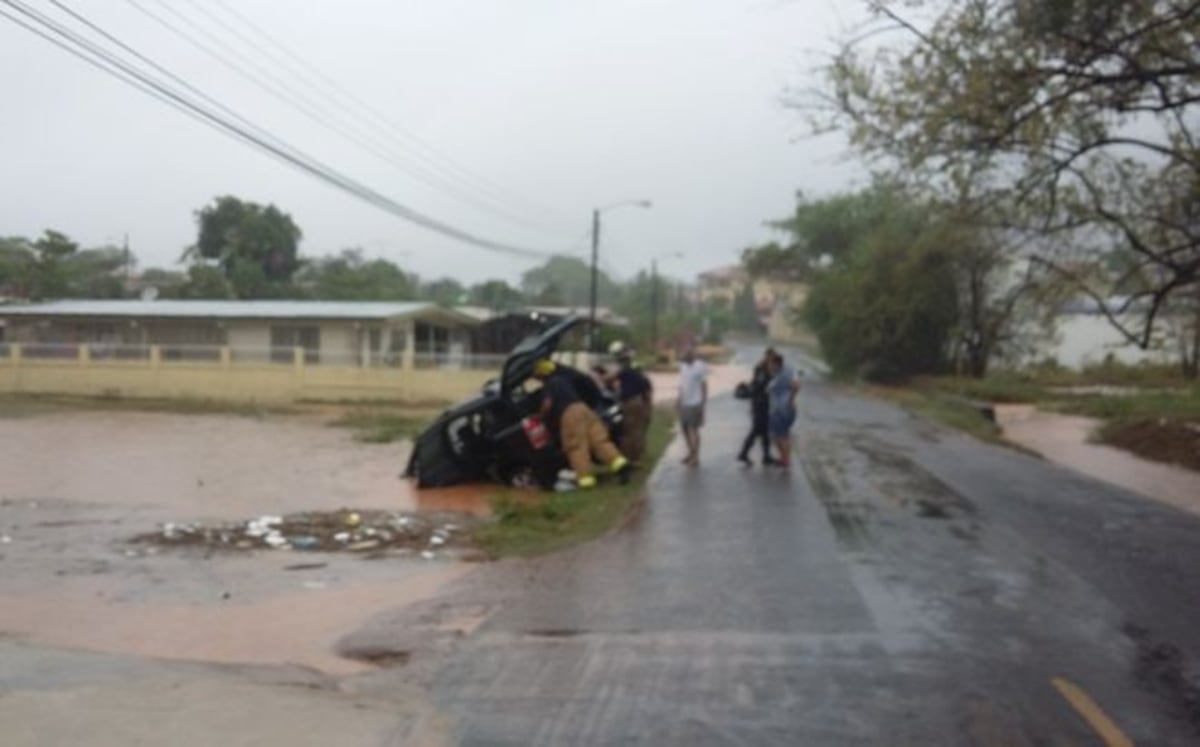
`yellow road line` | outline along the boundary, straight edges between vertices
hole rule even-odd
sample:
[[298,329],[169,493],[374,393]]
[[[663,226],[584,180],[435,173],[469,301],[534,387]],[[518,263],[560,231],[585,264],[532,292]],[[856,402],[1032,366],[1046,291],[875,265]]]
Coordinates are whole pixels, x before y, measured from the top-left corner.
[[1133,743],[1116,724],[1084,690],[1065,678],[1055,677],[1050,682],[1102,739],[1107,747],[1133,747]]

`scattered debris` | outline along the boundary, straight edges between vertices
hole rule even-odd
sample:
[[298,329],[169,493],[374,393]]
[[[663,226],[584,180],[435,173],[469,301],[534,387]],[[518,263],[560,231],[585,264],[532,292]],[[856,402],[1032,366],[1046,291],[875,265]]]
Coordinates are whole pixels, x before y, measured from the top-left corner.
[[324,562],[316,562],[312,563],[300,563],[284,566],[283,570],[288,571],[295,571],[314,570],[326,568],[328,564]]
[[411,652],[404,649],[395,649],[385,646],[371,646],[345,652],[341,654],[347,658],[368,663],[380,668],[401,667],[408,663],[411,658]]
[[[133,543],[173,547],[203,547],[208,549],[249,550],[268,548],[282,550],[363,553],[372,556],[387,552],[395,553],[422,549],[421,556],[431,560],[435,555],[431,550],[449,552],[468,549],[471,543],[464,529],[479,520],[457,514],[411,514],[398,512],[342,509],[334,512],[308,512],[281,516],[265,515],[237,524],[204,525],[193,523],[163,523],[158,531],[134,537]],[[285,570],[308,570],[325,564],[296,564],[287,566]],[[125,552],[132,557],[138,554],[134,549]]]

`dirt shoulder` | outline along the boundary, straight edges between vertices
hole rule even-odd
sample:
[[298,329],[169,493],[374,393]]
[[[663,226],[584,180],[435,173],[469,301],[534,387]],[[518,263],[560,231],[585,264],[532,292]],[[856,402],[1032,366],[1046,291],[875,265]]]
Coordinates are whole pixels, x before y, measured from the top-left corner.
[[1200,425],[1160,419],[1155,420],[1141,419],[1141,420],[1109,422],[1100,427],[1095,435],[1099,442],[1122,449],[1146,459],[1180,466],[1200,472]]

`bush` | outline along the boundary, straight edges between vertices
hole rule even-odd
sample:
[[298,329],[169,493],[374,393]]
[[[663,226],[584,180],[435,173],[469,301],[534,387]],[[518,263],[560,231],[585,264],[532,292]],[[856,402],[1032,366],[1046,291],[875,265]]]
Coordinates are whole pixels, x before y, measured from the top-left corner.
[[805,306],[806,321],[815,330],[826,359],[837,376],[858,376],[873,381],[895,381],[915,375],[940,373],[947,368],[946,349],[958,317],[955,280],[949,256],[940,250],[899,243],[882,234],[873,236],[842,266],[828,273],[815,284]]

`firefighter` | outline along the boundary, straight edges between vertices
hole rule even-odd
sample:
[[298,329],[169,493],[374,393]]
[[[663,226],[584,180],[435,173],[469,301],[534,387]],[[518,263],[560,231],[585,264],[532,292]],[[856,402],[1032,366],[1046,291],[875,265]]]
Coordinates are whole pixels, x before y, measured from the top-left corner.
[[621,445],[621,451],[634,464],[638,464],[644,455],[647,435],[653,404],[653,387],[648,377],[633,366],[632,352],[623,348],[618,351],[616,357],[620,368],[614,377],[615,383],[614,389],[621,407],[623,422]]
[[568,373],[558,371],[555,362],[544,359],[535,363],[534,376],[543,383],[541,417],[559,436],[564,453],[571,468],[576,473],[576,483],[579,488],[591,488],[595,486],[594,461],[603,465],[614,474],[618,474],[623,482],[628,480],[630,469],[629,463],[612,442],[605,424],[581,399]]

